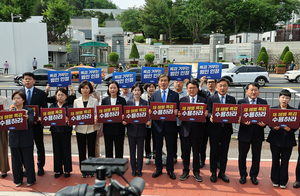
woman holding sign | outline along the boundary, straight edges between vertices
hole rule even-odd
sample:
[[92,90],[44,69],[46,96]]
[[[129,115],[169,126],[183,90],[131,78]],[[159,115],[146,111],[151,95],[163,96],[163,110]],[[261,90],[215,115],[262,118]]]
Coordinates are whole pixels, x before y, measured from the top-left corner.
[[[2,178],[5,178],[7,175],[7,173],[10,169],[8,159],[8,131],[0,131],[0,170]],[[5,111],[9,109],[9,105],[8,101],[6,97],[0,96],[0,111]]]
[[[88,157],[95,157],[95,148],[97,133],[98,126],[96,125],[76,125],[75,129],[76,133],[77,142],[79,155],[79,160],[80,170],[81,168],[81,162],[87,158],[86,155],[86,146],[88,146]],[[90,82],[86,81],[82,81],[78,88],[78,92],[83,95],[82,96],[74,101],[74,108],[94,108],[94,111],[96,111],[96,106],[98,106],[98,100],[89,96],[93,92],[93,88]],[[87,173],[82,173],[82,177],[85,178],[87,177]],[[95,116],[95,124],[97,121],[97,116]],[[94,176],[94,174],[90,174],[90,178]]]
[[[66,120],[66,125],[64,126],[51,126],[50,131],[51,131],[53,148],[54,162],[54,170],[55,174],[54,177],[56,178],[60,177],[63,173],[63,171],[65,172],[64,176],[67,178],[70,177],[70,173],[72,170],[71,146],[71,142],[72,126],[68,126],[68,108],[72,108],[72,105],[70,103],[66,102],[66,100],[68,96],[68,92],[65,88],[60,88],[56,91],[55,95],[57,102],[51,105],[50,108],[65,108]],[[64,165],[64,171],[63,169],[63,164]]]
[[[27,177],[27,186],[31,186],[36,180],[34,165],[33,149],[34,141],[34,136],[32,126],[34,123],[34,114],[32,109],[23,105],[26,100],[26,94],[22,91],[17,91],[13,93],[12,98],[14,104],[11,105],[9,111],[26,111],[26,115],[24,116],[27,120],[27,130],[15,130],[9,132],[9,144],[11,151],[11,160],[12,164],[13,180],[17,187],[21,186],[23,179],[22,163],[26,169]],[[22,159],[23,156],[23,161]]]
[[[275,127],[271,127],[267,141],[270,145],[272,156],[271,179],[274,187],[280,186],[280,188],[285,189],[288,181],[288,171],[289,161],[292,151],[293,146],[296,146],[296,142],[294,133],[298,129],[292,129],[287,126],[282,127],[278,126]],[[289,90],[283,89],[279,95],[279,99],[280,105],[271,108],[278,109],[295,109],[288,104],[291,99],[291,94]]]
[[[146,125],[148,126],[152,123],[149,120],[146,124],[142,123],[137,124],[129,123],[125,122],[127,121],[123,121],[123,125],[127,125],[127,133],[129,142],[130,152],[130,160],[132,171],[132,176],[136,176],[137,174],[140,178],[142,175],[143,158],[144,142],[145,138],[147,134]],[[133,85],[131,90],[134,95],[134,99],[130,99],[127,101],[127,105],[130,106],[146,106],[148,105],[147,101],[143,99],[140,97],[143,92],[143,88],[142,88],[141,84],[137,83]],[[137,150],[137,161],[136,158],[136,148]]]

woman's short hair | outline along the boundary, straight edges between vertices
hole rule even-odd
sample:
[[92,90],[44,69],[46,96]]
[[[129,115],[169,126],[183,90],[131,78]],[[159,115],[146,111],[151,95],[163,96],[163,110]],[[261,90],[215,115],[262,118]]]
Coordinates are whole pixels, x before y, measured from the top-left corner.
[[279,93],[279,97],[283,95],[286,96],[290,97],[291,99],[291,92],[289,90],[285,89],[281,90],[281,92]]
[[91,89],[90,90],[89,94],[93,93],[93,88],[90,82],[85,80],[81,82],[78,87],[78,91],[81,95],[82,94],[81,91],[82,88],[84,88],[84,86],[89,85],[87,86]]
[[18,94],[26,103],[26,95],[24,91],[15,91],[12,95],[12,101],[14,97],[14,96]]
[[152,84],[156,90],[156,86],[158,86],[154,83],[146,83],[144,86],[144,90],[147,91],[148,87],[150,87]]
[[140,90],[142,95],[144,91],[141,84],[140,83],[136,83],[132,86],[131,91],[132,93],[133,91],[137,86]]
[[58,88],[55,93],[56,96],[59,91],[63,93],[67,96],[68,96],[68,91],[66,89],[62,88]]
[[117,90],[117,95],[120,95],[120,90],[118,82],[114,81],[110,82],[112,83],[109,83],[107,91],[107,93],[110,97],[111,95],[109,91],[109,87],[111,84],[115,84],[117,86],[118,92]]

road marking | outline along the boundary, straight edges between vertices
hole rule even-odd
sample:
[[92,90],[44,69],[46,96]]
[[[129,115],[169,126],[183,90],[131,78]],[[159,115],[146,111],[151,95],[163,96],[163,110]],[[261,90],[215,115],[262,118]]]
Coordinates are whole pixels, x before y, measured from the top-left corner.
[[288,90],[292,93],[297,93],[299,91],[296,91],[290,88],[283,88]]
[[4,85],[6,86],[2,85],[0,87],[10,87],[12,86],[8,86]]

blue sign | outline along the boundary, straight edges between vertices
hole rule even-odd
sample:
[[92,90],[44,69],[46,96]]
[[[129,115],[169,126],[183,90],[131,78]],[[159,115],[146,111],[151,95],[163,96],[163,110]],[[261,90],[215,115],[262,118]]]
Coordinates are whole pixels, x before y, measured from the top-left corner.
[[222,63],[214,63],[198,62],[198,67],[197,78],[199,79],[204,76],[206,76],[206,79],[221,79],[222,69]]
[[102,75],[101,68],[79,68],[79,83],[80,83],[85,80],[91,82],[93,82],[95,84],[101,84],[102,79]]
[[71,85],[71,72],[69,71],[49,71],[48,74],[48,84],[52,87],[69,87],[67,86]]
[[164,68],[150,67],[142,67],[142,71],[141,80],[142,83],[156,83],[157,85],[158,81],[158,76],[164,73]]
[[190,65],[171,64],[169,64],[168,71],[169,77],[170,75],[171,80],[184,81],[186,79],[190,80],[191,78],[191,74],[192,66]]
[[113,72],[113,80],[117,82],[118,82],[120,88],[130,88],[135,84],[136,80],[136,73],[134,72]]

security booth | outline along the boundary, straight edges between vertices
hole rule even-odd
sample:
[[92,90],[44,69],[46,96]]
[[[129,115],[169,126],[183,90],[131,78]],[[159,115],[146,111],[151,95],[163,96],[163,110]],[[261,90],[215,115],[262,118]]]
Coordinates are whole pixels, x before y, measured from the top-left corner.
[[107,66],[109,62],[108,58],[109,52],[110,50],[111,52],[111,48],[108,44],[104,42],[94,41],[87,41],[89,42],[85,42],[79,45],[79,50],[80,62],[87,64],[91,64],[92,60],[95,60],[97,66]]
[[226,56],[225,57],[226,51],[226,46],[224,45],[216,45],[216,57],[215,62],[219,62],[219,60],[225,60]]

